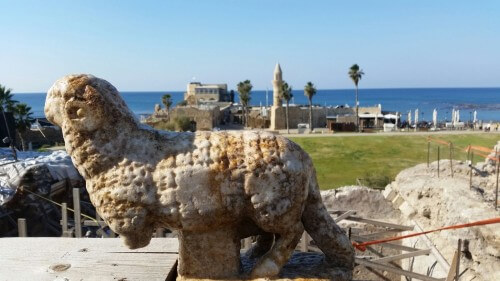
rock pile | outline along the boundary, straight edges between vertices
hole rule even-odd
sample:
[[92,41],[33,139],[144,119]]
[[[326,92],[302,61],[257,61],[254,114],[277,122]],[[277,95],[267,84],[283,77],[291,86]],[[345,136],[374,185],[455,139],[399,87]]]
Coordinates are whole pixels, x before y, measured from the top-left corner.
[[[498,217],[499,211],[495,210],[493,202],[494,196],[494,189],[490,179],[496,178],[492,165],[487,163],[473,167],[473,188],[469,188],[470,167],[465,163],[458,161],[453,161],[453,178],[451,174],[449,160],[443,160],[439,163],[440,177],[437,176],[438,162],[431,163],[429,167],[424,163],[402,171],[386,189],[384,194],[389,196],[401,211],[403,221],[416,223],[426,230],[436,229],[444,226],[468,223]],[[432,233],[427,235],[449,263],[457,247],[457,239],[466,240],[466,246],[461,258],[461,268],[468,269],[460,280],[500,280],[500,236],[500,225],[496,224]],[[433,260],[429,260],[412,265],[414,269],[424,271],[431,267]],[[423,245],[418,239],[403,240],[406,246],[419,247]],[[446,277],[444,270],[437,270],[435,277]]]

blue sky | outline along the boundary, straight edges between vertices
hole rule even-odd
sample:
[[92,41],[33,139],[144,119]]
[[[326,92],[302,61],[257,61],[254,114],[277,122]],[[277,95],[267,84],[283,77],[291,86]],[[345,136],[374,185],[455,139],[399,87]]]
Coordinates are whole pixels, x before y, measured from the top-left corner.
[[305,1],[266,0],[160,1],[46,1],[0,0],[0,33],[2,40],[0,47],[0,83],[18,92],[45,92],[57,78],[70,73],[90,73],[106,79],[123,91],[144,90],[184,90],[186,84],[194,77],[201,82],[226,83],[233,89],[240,80],[251,79],[255,89],[271,88],[272,71],[277,60],[281,63],[285,79],[298,90],[308,81],[312,81],[321,89],[351,88],[352,84],[346,74],[350,65],[357,62],[366,73],[359,86],[367,88],[419,87],[500,87],[500,1],[443,1],[411,0]]

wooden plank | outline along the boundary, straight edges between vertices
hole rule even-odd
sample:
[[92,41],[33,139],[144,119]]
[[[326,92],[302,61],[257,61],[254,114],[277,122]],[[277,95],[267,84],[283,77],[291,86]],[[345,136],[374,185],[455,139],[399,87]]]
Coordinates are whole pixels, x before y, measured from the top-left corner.
[[455,276],[455,281],[459,281],[460,273],[460,266],[461,250],[461,246],[462,240],[460,239],[458,239],[458,248],[456,252],[457,252],[457,260],[455,270],[456,271]]
[[358,217],[352,216],[348,216],[350,217],[344,218],[347,220],[361,222],[370,224],[378,226],[391,228],[406,231],[413,230],[414,228],[413,226],[409,226],[384,222],[375,220]]
[[18,227],[18,236],[21,237],[27,237],[27,232],[26,219],[24,218],[18,218],[18,223],[17,221]]
[[106,222],[102,221],[98,221],[84,220],[83,223],[84,226],[90,226],[101,227],[105,227],[107,226]]
[[455,279],[456,275],[456,268],[458,263],[459,255],[458,251],[455,251],[452,261],[450,269],[447,276],[446,281],[452,281]]
[[[340,215],[348,211],[351,211],[349,210],[334,210],[330,209],[328,210],[327,210],[329,214],[333,214]],[[353,215],[357,214],[357,211],[353,210],[351,210],[355,213]]]
[[436,278],[404,270],[391,266],[383,264],[381,264],[366,260],[357,258],[355,260],[357,264],[376,269],[383,270],[391,272],[405,276],[425,281],[443,281],[446,279],[442,278]]
[[51,185],[51,193],[57,193],[65,189],[67,185],[67,183],[66,179],[65,179]]
[[385,257],[373,260],[371,261],[381,263],[385,263],[393,261],[422,255],[427,255],[432,251],[429,249],[423,249],[425,250],[421,250],[410,252],[404,253],[402,254]]
[[365,238],[368,239],[375,239],[384,238],[388,236],[386,235],[394,235],[398,233],[404,231],[402,230],[396,229],[392,229],[390,230],[386,230],[384,231],[367,234],[361,234],[360,236]]
[[[438,263],[445,273],[450,271],[450,266],[446,260],[425,233],[424,235],[419,236],[426,245],[427,247],[431,249],[431,252],[438,262]],[[420,227],[420,225],[414,221],[411,222],[415,225],[416,232],[422,232],[424,231],[422,227]]]
[[349,211],[348,211],[340,215],[333,220],[337,223],[346,218],[352,215],[354,215],[355,211],[351,210]]
[[106,281],[127,280],[159,280],[164,281],[177,259],[178,255],[178,240],[174,238],[153,238],[150,244],[145,248],[130,250],[123,245],[121,239],[75,238],[71,239],[59,238],[1,238],[0,245],[1,252],[0,257],[0,281],[31,280],[49,281],[58,280],[100,280]]
[[[379,244],[385,247],[398,250],[407,251],[411,252],[421,250],[421,249],[405,246],[397,244],[391,242],[388,242]],[[351,233],[351,238],[357,242],[362,242],[371,241],[371,239],[364,238],[364,237],[352,234]]]

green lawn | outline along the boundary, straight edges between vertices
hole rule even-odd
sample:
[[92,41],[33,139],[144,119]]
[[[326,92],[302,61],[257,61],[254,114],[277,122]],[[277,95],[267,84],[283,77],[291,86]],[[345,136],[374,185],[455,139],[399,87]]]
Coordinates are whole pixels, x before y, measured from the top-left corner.
[[[427,161],[427,145],[426,136],[419,135],[409,136],[361,136],[329,137],[296,137],[290,139],[299,144],[312,158],[317,171],[318,180],[321,189],[330,189],[355,184],[357,178],[377,178],[385,176],[392,180],[401,170]],[[472,134],[455,135],[437,135],[432,137],[434,138],[451,141],[456,148],[454,154],[454,159],[466,160],[467,154],[460,147],[465,147],[469,144],[491,147],[500,139],[500,134]],[[437,159],[437,144],[431,144],[431,161]],[[449,158],[449,148],[442,146],[441,151],[442,157]],[[477,157],[476,160],[484,160]]]

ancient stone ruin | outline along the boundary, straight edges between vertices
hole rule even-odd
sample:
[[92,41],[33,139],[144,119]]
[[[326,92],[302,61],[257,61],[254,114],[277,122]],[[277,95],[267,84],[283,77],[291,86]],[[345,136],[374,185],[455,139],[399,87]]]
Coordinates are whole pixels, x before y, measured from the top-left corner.
[[[62,128],[67,150],[79,172],[85,179],[91,199],[99,214],[113,230],[121,236],[129,248],[140,248],[148,244],[155,229],[162,227],[179,230],[179,258],[178,273],[180,278],[207,279],[234,279],[266,277],[277,277],[289,259],[305,228],[325,256],[328,265],[338,269],[336,280],[350,280],[354,262],[354,251],[348,238],[331,218],[322,202],[311,159],[299,146],[283,137],[264,132],[215,132],[179,133],[154,130],[139,123],[123,101],[115,87],[106,81],[90,75],[70,75],[56,81],[48,93],[45,108],[47,118]],[[240,239],[257,235],[257,242],[245,257],[253,261],[251,269],[243,271],[240,258]]]

